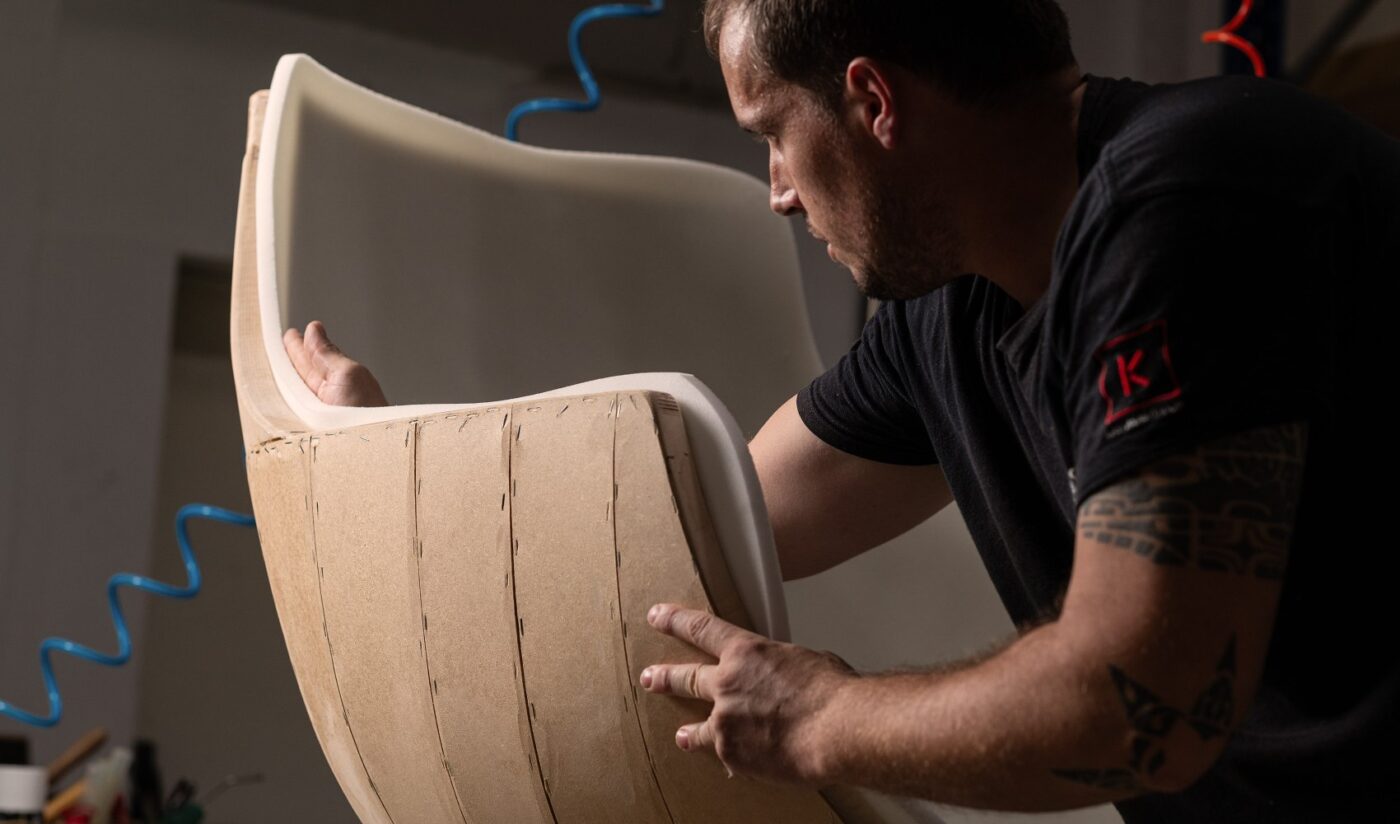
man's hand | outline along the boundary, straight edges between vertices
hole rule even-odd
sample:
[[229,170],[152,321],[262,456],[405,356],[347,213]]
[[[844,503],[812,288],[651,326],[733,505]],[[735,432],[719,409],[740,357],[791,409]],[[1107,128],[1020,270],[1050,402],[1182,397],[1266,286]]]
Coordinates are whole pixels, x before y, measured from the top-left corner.
[[655,629],[683,640],[719,659],[716,664],[651,665],[641,673],[641,686],[653,693],[669,694],[711,702],[715,705],[707,721],[683,726],[677,731],[676,744],[687,751],[713,750],[730,773],[817,786],[825,785],[823,736],[833,731],[823,712],[843,686],[860,676],[838,656],[771,640],[728,623],[708,613],[660,603],[649,612],[648,619]]
[[388,402],[378,382],[366,367],[342,353],[340,349],[328,340],[322,322],[313,321],[307,326],[305,337],[294,327],[284,333],[284,346],[298,374],[320,401],[329,405],[363,407],[388,406]]

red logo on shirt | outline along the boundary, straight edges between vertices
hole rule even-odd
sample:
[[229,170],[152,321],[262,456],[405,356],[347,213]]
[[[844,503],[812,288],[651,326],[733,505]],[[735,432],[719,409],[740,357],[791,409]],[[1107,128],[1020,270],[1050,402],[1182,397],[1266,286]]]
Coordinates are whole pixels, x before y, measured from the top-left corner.
[[1105,427],[1134,412],[1180,397],[1181,389],[1173,370],[1167,341],[1165,319],[1158,319],[1128,332],[1117,335],[1101,346],[1096,354],[1101,364],[1098,387],[1107,404]]

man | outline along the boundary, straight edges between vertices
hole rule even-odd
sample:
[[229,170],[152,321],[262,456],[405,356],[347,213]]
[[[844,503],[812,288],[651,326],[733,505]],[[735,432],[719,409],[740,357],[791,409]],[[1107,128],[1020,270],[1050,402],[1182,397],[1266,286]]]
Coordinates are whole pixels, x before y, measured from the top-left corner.
[[[1380,281],[1400,268],[1400,147],[1343,115],[1280,84],[1239,78],[1160,87],[1082,76],[1072,58],[1064,16],[1051,0],[707,0],[704,25],[740,125],[768,142],[774,211],[802,215],[866,293],[886,300],[849,354],[777,411],[751,444],[787,579],[815,573],[908,529],[955,497],[1021,637],[994,654],[931,672],[858,674],[833,656],[760,638],[701,612],[658,604],[651,623],[714,654],[716,665],[652,665],[641,675],[644,688],[713,702],[708,721],[678,730],[679,747],[717,755],[733,773],[815,785],[852,784],[964,806],[1032,811],[1114,802],[1127,821],[1356,821],[1399,804],[1400,667],[1380,550],[1362,524],[1381,511],[1382,487],[1368,480],[1388,363],[1380,333]],[[290,329],[287,348],[310,385],[360,398],[365,379],[313,323],[305,342]]]

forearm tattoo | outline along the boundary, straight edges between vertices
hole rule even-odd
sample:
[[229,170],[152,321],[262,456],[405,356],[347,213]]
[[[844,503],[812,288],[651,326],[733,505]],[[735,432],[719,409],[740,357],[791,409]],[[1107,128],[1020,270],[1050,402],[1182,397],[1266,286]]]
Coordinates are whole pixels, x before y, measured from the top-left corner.
[[1283,577],[1290,542],[1307,441],[1307,423],[1299,422],[1261,428],[1221,438],[1149,465],[1136,477],[1107,487],[1086,501],[1078,525],[1081,540],[1138,554],[1158,564],[1227,572],[1276,581]]
[[1144,781],[1159,772],[1166,762],[1164,742],[1179,722],[1189,726],[1204,742],[1223,735],[1229,727],[1235,708],[1235,636],[1231,635],[1211,681],[1198,695],[1188,711],[1167,704],[1155,693],[1117,667],[1110,665],[1109,672],[1125,712],[1131,732],[1130,757],[1127,769],[1054,769],[1053,774],[1069,780],[1104,789],[1138,791],[1145,790]]

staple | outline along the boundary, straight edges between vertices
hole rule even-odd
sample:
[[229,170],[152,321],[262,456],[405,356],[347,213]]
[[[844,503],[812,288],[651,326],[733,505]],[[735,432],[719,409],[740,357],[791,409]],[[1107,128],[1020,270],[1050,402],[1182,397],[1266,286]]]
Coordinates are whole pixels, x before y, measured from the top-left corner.
[[360,435],[360,439],[365,442],[369,442],[370,440],[369,438],[363,435]]
[[518,443],[521,439],[521,437],[523,428],[523,424],[516,426],[516,435],[515,439]]
[[503,512],[505,510],[507,494],[503,492],[501,498],[501,505],[500,507]]
[[417,492],[421,494],[422,489],[423,485],[423,480],[420,478],[417,483]]
[[469,421],[469,419],[464,419],[456,431],[460,433]]
[[541,411],[542,407],[540,406],[527,407],[527,411],[531,413]]
[[504,430],[509,422],[509,415],[505,415],[502,420],[501,429]]
[[432,681],[432,685],[434,694],[437,694],[439,691],[439,684],[438,679],[434,678]]
[[423,630],[426,632],[428,629],[428,617],[425,613],[422,617],[423,617]]
[[565,404],[556,415],[556,417],[561,417],[564,413],[569,407],[569,405]]
[[449,413],[444,417],[449,420],[453,419],[457,419],[458,415],[452,413]]
[[519,634],[523,637],[524,630],[523,617],[518,617],[518,624]]
[[407,447],[409,442],[410,435],[412,430],[406,430],[405,435],[404,446]]
[[629,399],[635,411],[638,408],[635,395],[628,395]]

